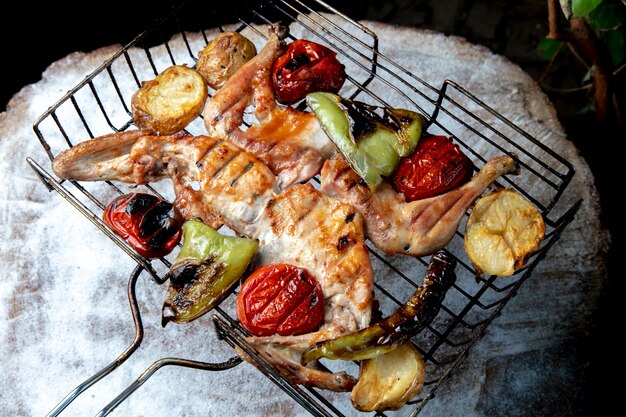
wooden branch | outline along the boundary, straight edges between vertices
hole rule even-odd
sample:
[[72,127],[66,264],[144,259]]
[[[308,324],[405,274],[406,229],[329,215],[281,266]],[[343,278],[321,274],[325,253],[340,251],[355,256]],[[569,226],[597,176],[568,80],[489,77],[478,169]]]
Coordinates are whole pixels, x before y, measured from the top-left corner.
[[[602,124],[606,123],[612,115],[611,110],[613,92],[612,91],[612,66],[609,54],[604,46],[585,18],[569,18],[571,32],[561,32],[558,27],[560,8],[559,0],[547,0],[549,31],[547,38],[566,42],[575,55],[580,61],[584,62],[576,51],[580,52],[594,67],[593,75],[595,110],[596,120]],[[619,116],[620,110],[615,108],[615,115]]]
[[584,18],[574,18],[570,20],[573,37],[578,48],[592,63],[595,67],[594,76],[594,93],[596,120],[600,123],[606,123],[610,117],[612,92],[611,91],[612,67],[609,55],[604,46]]
[[561,36],[558,27],[558,17],[559,9],[558,0],[547,0],[548,17],[549,29],[549,33],[546,38],[552,39],[559,40]]
[[623,114],[622,113],[620,104],[617,95],[617,93],[613,93],[612,99],[614,108],[615,110],[617,122],[619,127],[623,129],[625,127]]
[[559,24],[559,18],[561,11],[560,7],[559,0],[547,0],[549,31],[547,38],[550,39],[559,40],[565,42],[574,42],[572,34],[568,32],[563,33],[559,29],[558,22]]

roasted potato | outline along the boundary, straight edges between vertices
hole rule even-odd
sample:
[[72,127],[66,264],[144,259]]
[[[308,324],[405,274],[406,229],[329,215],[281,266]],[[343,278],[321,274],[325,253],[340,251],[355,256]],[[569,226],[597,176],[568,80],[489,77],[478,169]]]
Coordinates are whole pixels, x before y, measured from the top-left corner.
[[141,87],[132,97],[131,104],[134,123],[141,129],[149,129],[163,135],[173,134],[178,132],[188,125],[192,120],[199,116],[208,97],[208,90],[205,80],[196,71],[185,66],[176,65],[168,68],[157,76],[154,80],[143,82]]
[[202,50],[199,54],[199,58],[196,64],[196,69],[212,88],[218,89],[242,66],[257,54],[255,46],[249,39],[237,32],[224,32],[219,35]]
[[475,268],[480,272],[500,276],[510,276],[519,268],[525,264],[528,255],[537,250],[545,234],[545,226],[542,216],[536,207],[513,189],[501,189],[491,193],[477,201],[466,224],[466,233],[464,243],[466,251]]
[[363,412],[389,410],[398,410],[408,401],[422,391],[425,378],[425,364],[421,355],[411,343],[406,343],[385,354],[361,362],[358,382],[353,389],[351,395],[352,404],[357,409]]

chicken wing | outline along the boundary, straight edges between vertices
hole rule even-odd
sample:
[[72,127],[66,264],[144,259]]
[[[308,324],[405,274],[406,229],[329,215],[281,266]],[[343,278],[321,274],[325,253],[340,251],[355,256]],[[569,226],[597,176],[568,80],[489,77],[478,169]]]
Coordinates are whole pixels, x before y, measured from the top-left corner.
[[[284,38],[288,32],[284,26],[275,25],[270,28],[269,38],[260,53],[239,69],[209,101],[204,109],[204,123],[209,135],[227,139],[240,148],[252,154],[269,166],[277,176],[277,185],[281,190],[293,184],[306,181],[318,173],[326,159],[330,158],[335,152],[334,147],[321,128],[314,114],[300,111],[289,107],[281,107],[275,101],[271,77],[272,66],[277,57],[283,52]],[[254,112],[257,122],[245,129],[244,122],[244,112],[248,106],[254,106]]]
[[380,249],[389,254],[407,254],[418,257],[433,253],[447,245],[452,238],[465,212],[484,191],[491,184],[501,175],[515,172],[518,168],[515,160],[508,156],[496,157],[488,161],[482,169],[466,184],[442,195],[412,202],[406,202],[402,195],[394,191],[388,183],[384,181],[374,193],[364,184],[356,173],[342,157],[339,156],[326,162],[321,173],[321,189],[327,195],[352,205],[364,218],[367,237]]

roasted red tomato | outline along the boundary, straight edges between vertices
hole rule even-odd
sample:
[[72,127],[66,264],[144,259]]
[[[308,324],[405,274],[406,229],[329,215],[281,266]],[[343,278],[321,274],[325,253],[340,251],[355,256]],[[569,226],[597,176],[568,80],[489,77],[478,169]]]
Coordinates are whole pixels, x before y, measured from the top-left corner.
[[242,286],[237,299],[237,315],[242,325],[253,334],[259,336],[265,336],[277,333],[284,336],[302,334],[316,330],[324,318],[324,303],[322,290],[317,280],[307,270],[287,264],[274,264],[260,267],[254,271]]
[[176,208],[171,204],[153,195],[142,193],[133,193],[120,196],[108,205],[103,215],[103,219],[115,232],[132,246],[143,256],[147,258],[154,258],[166,255],[174,248],[181,238],[181,229],[184,219]]
[[346,78],[345,67],[337,60],[335,52],[322,45],[306,40],[296,40],[289,44],[286,52],[275,61],[272,72],[272,76],[276,99],[283,104],[292,104],[304,98],[308,93],[318,91],[337,93],[341,88]]
[[413,154],[401,159],[392,178],[392,183],[395,190],[404,194],[407,201],[412,201],[437,196],[460,186],[470,180],[473,174],[473,164],[469,159],[451,139],[444,136],[425,136],[420,139]]

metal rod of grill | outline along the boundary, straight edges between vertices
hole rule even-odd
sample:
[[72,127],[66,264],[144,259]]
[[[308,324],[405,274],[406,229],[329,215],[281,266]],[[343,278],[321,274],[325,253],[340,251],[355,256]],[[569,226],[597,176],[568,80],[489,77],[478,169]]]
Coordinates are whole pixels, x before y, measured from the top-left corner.
[[100,370],[80,384],[65,397],[52,411],[47,414],[47,417],[53,417],[57,416],[73,401],[83,392],[109,374],[123,363],[140,345],[143,338],[143,326],[135,292],[137,280],[143,269],[139,264],[131,274],[128,284],[127,291],[129,302],[135,328],[135,336],[133,341],[123,353],[111,363]]

